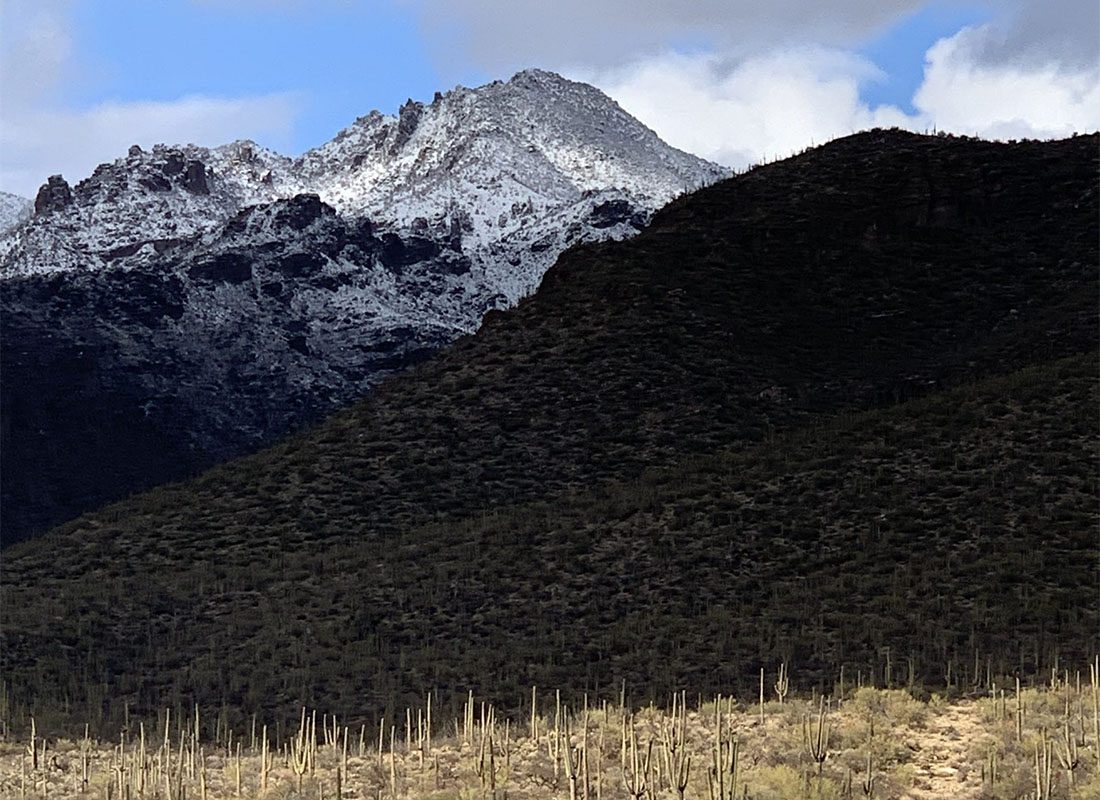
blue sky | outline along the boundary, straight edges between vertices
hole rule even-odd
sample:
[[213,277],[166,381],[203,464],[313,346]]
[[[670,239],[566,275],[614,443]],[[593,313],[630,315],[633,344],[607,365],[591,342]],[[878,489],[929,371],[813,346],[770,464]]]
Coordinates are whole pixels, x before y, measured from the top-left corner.
[[924,77],[924,57],[929,48],[939,40],[952,36],[967,27],[977,26],[990,21],[992,13],[989,8],[976,5],[938,2],[913,11],[897,21],[887,29],[873,36],[856,50],[884,72],[884,80],[865,83],[861,88],[861,96],[869,105],[894,104],[911,113],[915,111],[912,100]]
[[425,99],[460,82],[471,87],[533,65],[595,83],[674,145],[733,166],[742,166],[870,125],[895,124],[920,130],[933,127],[992,136],[1054,136],[1097,126],[1100,113],[1095,33],[1100,17],[1093,0],[774,0],[766,6],[741,0],[560,0],[554,3],[484,0],[0,0],[0,188],[28,195],[53,171],[79,181],[99,162],[122,156],[128,143],[183,142],[211,145],[246,137],[292,155],[322,143],[356,118],[376,108],[392,114],[406,98]]
[[91,68],[63,88],[65,101],[79,107],[90,107],[106,99],[123,101],[170,100],[193,94],[228,97],[291,93],[300,111],[290,145],[296,152],[325,142],[356,117],[376,108],[392,112],[410,96],[428,97],[441,86],[441,77],[433,66],[411,11],[386,4],[330,4],[319,13],[307,4],[257,5],[220,3],[198,4],[181,0],[87,0],[76,7],[73,19],[76,30],[77,60]]

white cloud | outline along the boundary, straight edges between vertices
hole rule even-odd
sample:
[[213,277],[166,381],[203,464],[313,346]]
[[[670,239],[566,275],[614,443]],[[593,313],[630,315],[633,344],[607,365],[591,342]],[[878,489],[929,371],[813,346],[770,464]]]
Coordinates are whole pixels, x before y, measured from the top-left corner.
[[914,115],[893,106],[871,107],[860,99],[860,86],[880,78],[876,67],[851,51],[890,25],[904,25],[907,15],[929,4],[929,0],[839,0],[830,3],[778,0],[764,4],[742,0],[562,0],[550,4],[509,0],[407,0],[418,7],[444,67],[473,64],[497,76],[505,69],[533,65],[553,68],[600,87],[669,142],[681,148],[735,167],[795,152],[810,144],[873,126],[900,126],[919,131],[938,129],[996,138],[1051,137],[1100,128],[1098,52],[1100,37],[1100,6],[1093,0],[975,0],[990,12],[994,22],[980,29],[967,29],[934,45],[927,53],[923,83],[913,99]]
[[276,149],[288,147],[299,104],[293,95],[279,94],[259,97],[234,98],[187,97],[171,102],[104,103],[87,110],[46,109],[28,110],[16,115],[4,114],[0,124],[0,188],[31,198],[49,174],[61,173],[74,183],[89,175],[97,165],[124,155],[128,146],[135,143],[148,147],[156,143],[217,145],[242,138],[252,138]]
[[913,124],[910,119],[896,107],[886,106],[873,109],[859,99],[860,84],[880,78],[879,69],[866,60],[842,51],[804,48],[777,51],[732,64],[710,55],[689,56],[670,54],[635,64],[627,69],[585,75],[672,145],[738,169],[769,157],[786,156],[809,145],[869,127]]
[[623,69],[572,72],[576,78],[593,82],[672,145],[736,168],[795,153],[810,145],[866,128],[896,126],[918,131],[935,129],[996,139],[1063,137],[1100,128],[1100,68],[1069,68],[1054,60],[1006,62],[987,59],[989,37],[997,35],[991,27],[967,29],[936,43],[927,53],[923,82],[912,101],[918,113],[909,115],[895,106],[871,107],[860,99],[860,86],[881,77],[877,67],[863,58],[841,50],[816,48],[783,49],[739,60],[707,54],[688,55],[668,54],[639,61]]
[[914,106],[939,129],[997,139],[1020,138],[1056,138],[1100,128],[1100,66],[1068,67],[1049,57],[1046,61],[1026,59],[1015,62],[982,58],[990,49],[989,41],[998,37],[994,28],[986,27],[965,29],[954,36],[938,41],[927,53],[924,80],[914,99]]

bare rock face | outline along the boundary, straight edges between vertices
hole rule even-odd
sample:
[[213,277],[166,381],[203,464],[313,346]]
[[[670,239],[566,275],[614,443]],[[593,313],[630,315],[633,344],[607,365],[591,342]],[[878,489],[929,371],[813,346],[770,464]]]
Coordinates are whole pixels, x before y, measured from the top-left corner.
[[423,105],[410,99],[400,108],[396,135],[390,149],[390,154],[395,156],[413,135],[420,121],[423,110]]
[[303,230],[326,215],[334,215],[336,211],[321,201],[318,195],[314,193],[305,193],[293,197],[283,203],[276,215],[277,221],[284,224],[297,231]]
[[35,200],[35,215],[41,215],[62,209],[72,204],[73,198],[70,186],[61,175],[51,175],[39,190]]
[[206,168],[202,161],[196,160],[189,160],[186,165],[183,181],[183,185],[189,191],[196,194],[209,194],[209,189],[206,179]]

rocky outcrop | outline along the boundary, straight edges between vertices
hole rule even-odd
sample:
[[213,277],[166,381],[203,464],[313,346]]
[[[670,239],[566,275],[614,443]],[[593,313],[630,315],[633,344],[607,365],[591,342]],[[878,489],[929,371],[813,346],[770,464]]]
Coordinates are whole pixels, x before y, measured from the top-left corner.
[[209,194],[209,189],[206,180],[206,169],[204,164],[198,160],[189,160],[186,165],[185,172],[182,180],[184,188],[193,193],[198,194]]
[[70,186],[61,175],[52,175],[38,191],[34,204],[35,215],[42,215],[61,210],[72,204],[73,198]]
[[390,147],[390,154],[395,155],[402,149],[412,136],[420,120],[423,110],[423,105],[410,99],[400,107],[396,134]]
[[604,229],[623,224],[628,225],[638,230],[642,229],[646,222],[646,214],[640,213],[637,208],[627,201],[620,199],[601,202],[594,206],[589,218],[594,228]]
[[314,193],[298,194],[278,206],[278,211],[275,218],[278,223],[288,225],[292,230],[300,231],[319,220],[324,216],[332,216],[336,213],[334,209],[321,201],[320,197]]

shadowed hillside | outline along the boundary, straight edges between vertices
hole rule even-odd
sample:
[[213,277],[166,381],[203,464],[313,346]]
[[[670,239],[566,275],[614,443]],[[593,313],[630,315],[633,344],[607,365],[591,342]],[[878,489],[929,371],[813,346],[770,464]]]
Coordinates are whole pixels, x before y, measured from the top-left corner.
[[923,680],[942,681],[943,664],[989,657],[999,670],[1047,665],[1056,651],[1083,657],[1096,647],[1095,557],[1097,137],[1008,145],[880,131],[850,137],[680,199],[630,243],[579,247],[564,255],[535,296],[510,313],[490,314],[481,331],[309,433],[183,484],[134,497],[4,553],[2,661],[13,697],[45,707],[67,698],[82,719],[87,698],[108,715],[127,697],[135,708],[187,702],[289,711],[302,701],[364,712],[435,688],[446,692],[475,685],[506,698],[532,682],[581,688],[627,680],[649,688],[745,689],[762,663],[793,659],[803,682],[830,680],[841,664],[874,666],[885,646],[913,661]]

